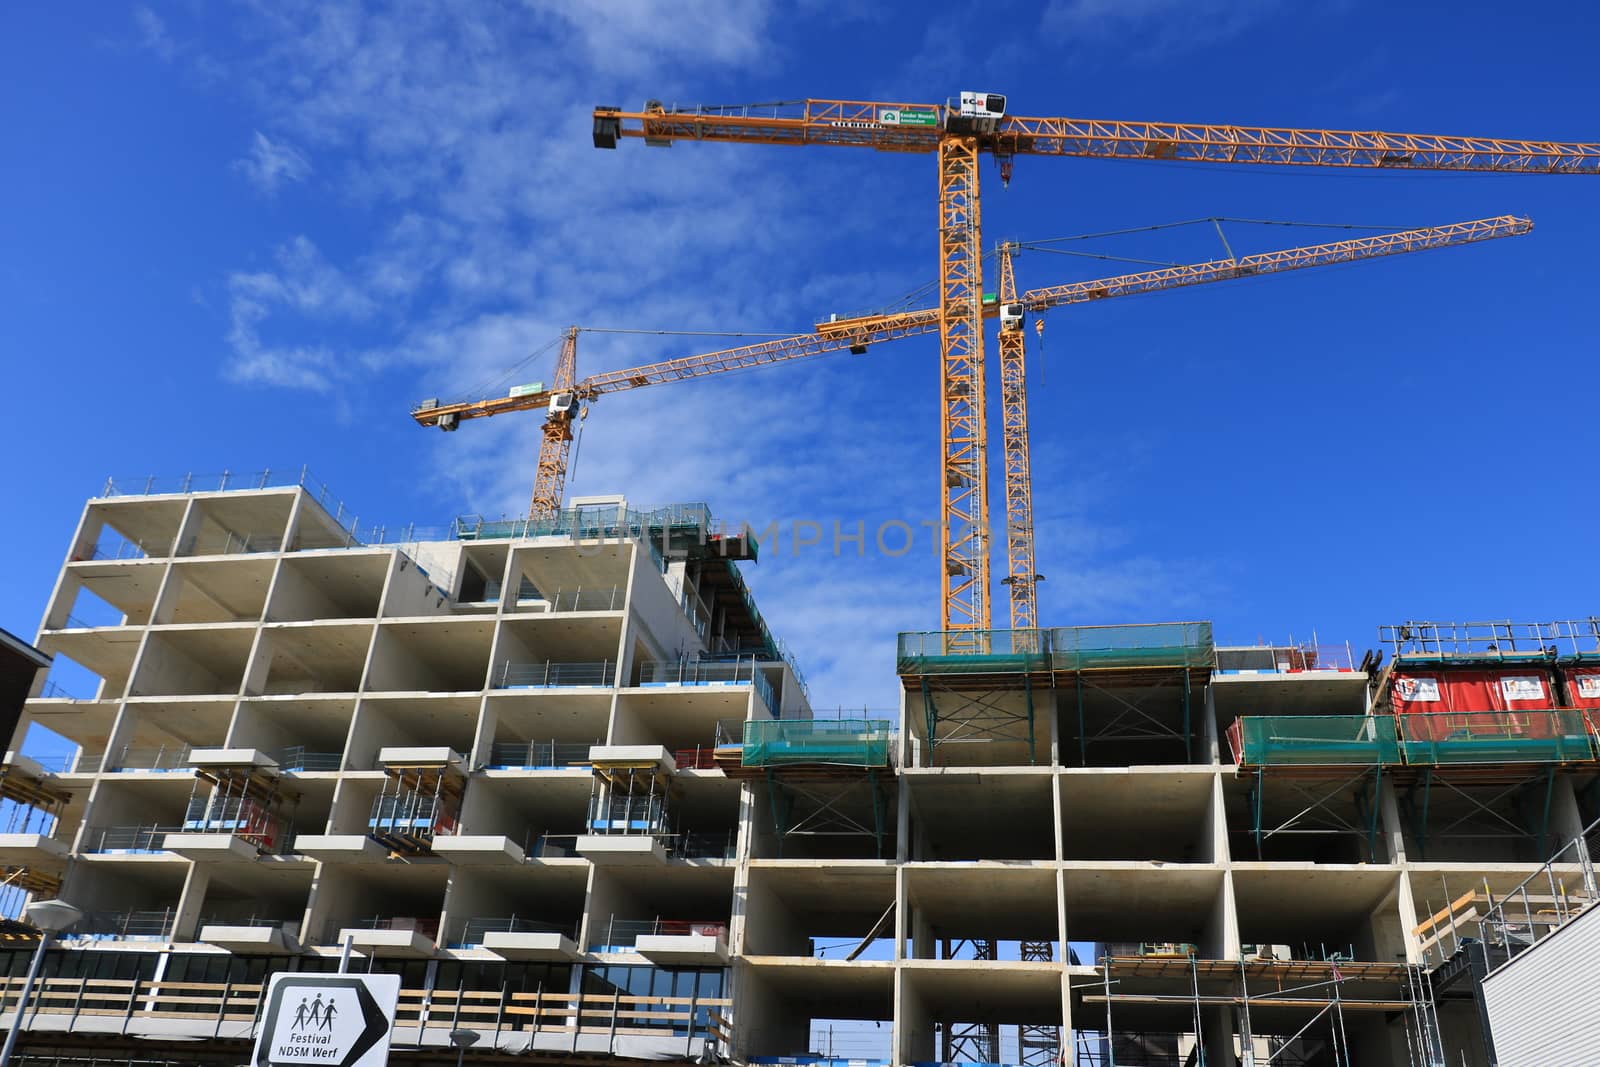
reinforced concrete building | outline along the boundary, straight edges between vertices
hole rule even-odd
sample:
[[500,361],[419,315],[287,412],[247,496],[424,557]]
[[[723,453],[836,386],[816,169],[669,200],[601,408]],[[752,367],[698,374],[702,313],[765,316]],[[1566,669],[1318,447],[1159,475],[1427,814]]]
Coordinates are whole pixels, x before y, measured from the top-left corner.
[[[801,675],[758,611],[739,571],[760,546],[691,505],[641,512],[616,499],[582,501],[549,522],[458,521],[448,532],[358,536],[322,492],[259,478],[244,489],[113,485],[86,505],[35,642],[56,666],[36,682],[3,767],[5,882],[87,912],[49,955],[21,1040],[25,1063],[244,1063],[270,973],[350,967],[402,976],[393,1063],[455,1062],[449,1034],[474,1030],[473,1062],[523,1056],[721,1061],[1374,1067],[1493,1063],[1474,999],[1435,991],[1503,896],[1540,871],[1556,872],[1531,912],[1581,913],[1596,893],[1580,831],[1599,814],[1600,623],[1386,629],[1387,655],[1305,645],[1218,647],[1206,622],[901,635],[895,665],[904,699],[898,720],[814,718]],[[0,1003],[10,1019],[32,948],[27,927],[12,923]],[[1540,865],[1573,838],[1583,858]],[[91,680],[70,697],[67,663]]]

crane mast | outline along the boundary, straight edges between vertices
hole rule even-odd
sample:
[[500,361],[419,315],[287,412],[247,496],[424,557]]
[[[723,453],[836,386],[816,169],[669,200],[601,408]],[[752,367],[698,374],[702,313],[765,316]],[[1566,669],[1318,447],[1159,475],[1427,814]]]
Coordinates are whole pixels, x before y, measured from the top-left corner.
[[998,341],[1000,372],[1007,573],[1001,583],[1007,586],[1012,630],[1031,630],[1038,626],[1034,537],[1025,364],[1025,311],[1017,295],[1013,261],[1018,245],[1005,242],[998,247]]
[[847,146],[937,154],[939,185],[941,379],[942,613],[947,632],[988,628],[985,476],[982,439],[983,417],[971,408],[982,399],[983,352],[977,311],[967,310],[968,291],[982,292],[981,266],[974,253],[982,229],[976,158],[985,150],[995,156],[1006,183],[1017,155],[1040,155],[1227,163],[1496,172],[1600,174],[1600,144],[1378,132],[1060,118],[1008,117],[1005,95],[963,91],[955,103],[921,105],[863,101],[810,100],[726,107],[668,108],[653,100],[637,113],[603,106],[593,111],[593,145],[615,149],[621,137],[638,137],[655,147],[681,140],[758,144]]
[[534,487],[530,504],[530,517],[539,518],[559,513],[564,496],[564,489],[572,440],[576,401],[575,395],[577,326],[572,326],[566,331],[556,366],[545,422],[543,426]]
[[940,142],[939,185],[941,400],[942,521],[940,525],[944,614],[948,631],[988,631],[991,627],[989,595],[989,548],[986,369],[984,348],[981,235],[978,205],[978,143],[976,137],[951,137]]

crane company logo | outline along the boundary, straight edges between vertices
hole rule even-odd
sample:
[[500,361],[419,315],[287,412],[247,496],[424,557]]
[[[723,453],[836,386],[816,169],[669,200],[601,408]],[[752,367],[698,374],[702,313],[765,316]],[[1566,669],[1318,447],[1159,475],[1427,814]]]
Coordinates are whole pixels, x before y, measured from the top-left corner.
[[369,1067],[386,1062],[391,1018],[398,995],[398,975],[312,975],[285,973],[274,976],[270,989],[266,1017],[258,1038],[254,1063],[259,1067],[325,1063],[334,1067]]
[[921,109],[882,108],[879,112],[879,122],[884,125],[894,125],[932,127],[937,125],[937,113],[933,110]]
[[1396,692],[1404,701],[1416,703],[1423,702],[1439,702],[1440,698],[1439,686],[1437,678],[1397,678],[1394,683]]

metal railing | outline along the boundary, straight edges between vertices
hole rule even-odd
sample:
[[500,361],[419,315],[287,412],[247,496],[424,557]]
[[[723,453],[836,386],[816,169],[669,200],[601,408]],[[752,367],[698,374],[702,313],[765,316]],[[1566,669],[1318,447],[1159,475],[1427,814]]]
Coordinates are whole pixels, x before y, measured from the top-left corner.
[[1226,646],[1217,648],[1217,674],[1292,674],[1316,671],[1354,672],[1361,663],[1350,644],[1325,644],[1312,642],[1276,645]]
[[589,750],[595,742],[534,741],[530,742],[497,742],[492,745],[488,767],[495,769],[516,769],[531,770],[585,768],[589,765]]
[[700,935],[726,939],[727,921],[671,920],[658,918],[645,920],[620,919],[613,915],[597,930],[591,931],[589,951],[598,952],[621,950],[633,950],[640,936],[683,936]]
[[1546,938],[1582,912],[1596,906],[1600,893],[1591,847],[1600,844],[1600,820],[1597,820],[1508,893],[1491,902],[1480,924],[1484,942],[1505,949],[1505,956],[1496,966],[1500,965]]
[[193,769],[189,762],[191,747],[185,744],[170,746],[147,747],[127,745],[105,753],[82,753],[76,768],[77,773],[146,771],[188,772]]
[[93,853],[158,853],[165,850],[165,834],[181,832],[181,828],[176,826],[144,825],[105,827],[90,831],[87,845],[82,851]]
[[737,832],[730,830],[725,832],[686,832],[673,836],[668,843],[668,854],[681,859],[704,859],[733,860],[737,856]]
[[1409,621],[1400,624],[1380,626],[1380,641],[1393,647],[1396,655],[1520,661],[1553,660],[1562,657],[1585,659],[1600,658],[1600,616],[1550,622],[1515,622],[1508,620],[1453,622]]
[[611,834],[661,836],[670,832],[666,798],[659,794],[647,795],[613,794],[606,797],[592,797],[589,806],[586,833],[600,835]]
[[158,548],[154,545],[131,539],[112,528],[107,527],[101,530],[100,538],[87,551],[86,559],[97,560],[118,560],[163,557],[169,554],[165,547]]
[[610,687],[615,683],[617,665],[614,661],[586,662],[515,662],[509,660],[503,663],[495,678],[495,688]]
[[119,912],[92,912],[87,914],[61,936],[63,940],[166,940],[171,936],[176,916],[175,909],[133,910]]
[[202,916],[197,923],[196,930],[202,930],[208,926],[218,926],[281,929],[290,934],[297,934],[301,919],[298,917],[291,918],[258,916],[254,914],[242,915],[212,914]]
[[439,928],[439,917],[389,916],[366,916],[329,920],[325,926],[324,944],[335,945],[342,943],[342,931],[408,931],[418,933],[430,939],[436,939]]
[[77,700],[84,699],[69,691],[53,680],[47,680],[39,695],[39,699],[60,699]]
[[267,553],[278,552],[283,544],[281,531],[259,532],[240,532],[227,530],[193,535],[180,541],[175,555],[182,557]]
[[271,755],[283,772],[335,772],[341,769],[342,762],[342,754],[338,752],[310,752],[303,746],[291,746],[274,751]]
[[302,487],[326,510],[342,523],[347,512],[343,502],[333,498],[327,485],[310,474],[308,466],[293,467],[246,472],[224,470],[218,473],[186,473],[180,476],[155,476],[126,478],[108,477],[99,494],[100,498],[258,490],[270,488]]
[[577,856],[576,843],[580,834],[533,833],[531,829],[524,839],[523,849],[525,858],[556,858]]
[[79,752],[57,753],[48,755],[25,752],[22,754],[33,761],[44,771],[51,773],[70,773],[79,760]]
[[[504,589],[504,584],[502,580],[497,578],[486,578],[481,602],[497,602],[501,600]],[[519,578],[516,601],[541,599],[540,593],[536,585],[524,576]]]
[[758,666],[758,660],[753,656],[737,656],[731,659],[689,659],[672,662],[647,662],[642,665],[639,685],[644,686],[670,686],[750,685],[754,687],[768,710],[776,709],[776,701],[771,686]]
[[546,593],[543,598],[549,612],[620,611],[626,600],[626,586],[617,585],[611,587],[559,589]]
[[482,945],[487,934],[495,933],[554,933],[576,942],[579,926],[578,922],[560,923],[530,919],[513,915],[508,917],[476,918],[466,920],[462,925],[459,940],[451,947],[468,947]]

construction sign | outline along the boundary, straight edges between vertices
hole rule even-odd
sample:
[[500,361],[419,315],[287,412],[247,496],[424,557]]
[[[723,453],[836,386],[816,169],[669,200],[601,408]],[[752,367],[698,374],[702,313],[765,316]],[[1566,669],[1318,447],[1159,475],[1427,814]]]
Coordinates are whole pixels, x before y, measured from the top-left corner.
[[277,1067],[281,1065],[325,1064],[334,1067],[380,1067],[387,1062],[392,1023],[399,994],[400,976],[380,974],[340,975],[282,972],[273,976],[267,991],[268,1002],[251,1062],[256,1067]]

